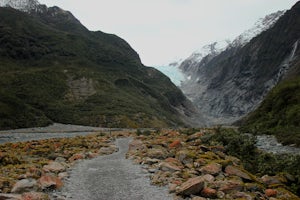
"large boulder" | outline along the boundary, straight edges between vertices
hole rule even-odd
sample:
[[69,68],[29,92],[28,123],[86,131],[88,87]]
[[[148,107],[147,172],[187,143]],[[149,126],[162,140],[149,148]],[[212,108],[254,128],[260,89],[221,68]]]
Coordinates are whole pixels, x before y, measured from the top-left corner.
[[42,176],[38,181],[38,183],[39,187],[43,190],[52,189],[58,189],[62,187],[63,186],[63,182],[58,177],[50,175],[46,175]]
[[175,172],[176,171],[181,171],[182,168],[172,163],[168,162],[162,162],[161,164],[160,162],[159,168],[163,171]]
[[66,167],[60,163],[58,162],[53,161],[51,162],[47,165],[43,166],[43,170],[46,172],[51,172],[58,173],[64,171],[65,171]]
[[188,180],[181,185],[177,192],[177,194],[183,195],[186,196],[198,194],[201,192],[204,187],[205,181],[202,176],[198,176],[198,177],[188,179]]
[[216,163],[212,163],[208,164],[201,168],[200,170],[203,174],[207,174],[216,175],[220,173],[222,169],[222,166],[220,164]]
[[17,182],[16,182],[11,191],[13,193],[22,193],[28,191],[30,191],[37,187],[37,181],[34,179],[23,179],[21,180]]
[[229,174],[227,175],[232,175],[237,176],[244,179],[248,180],[252,180],[250,176],[246,171],[234,166],[230,165],[225,168],[225,173]]
[[165,150],[157,148],[153,148],[155,149],[149,149],[147,153],[148,157],[158,159],[164,159],[168,157],[168,154]]

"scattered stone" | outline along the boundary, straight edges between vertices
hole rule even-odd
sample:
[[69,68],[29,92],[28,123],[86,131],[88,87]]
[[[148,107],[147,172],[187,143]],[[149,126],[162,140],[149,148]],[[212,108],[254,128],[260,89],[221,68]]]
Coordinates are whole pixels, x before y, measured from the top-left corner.
[[181,185],[177,192],[177,194],[186,195],[186,196],[195,194],[199,194],[204,187],[204,180],[202,176],[198,176],[198,177],[188,179],[188,180]]
[[243,182],[239,181],[221,181],[221,184],[219,188],[219,191],[223,191],[225,193],[230,193],[232,191],[242,191],[244,187],[243,186]]
[[33,179],[23,179],[19,181],[13,186],[13,187],[11,191],[13,193],[21,193],[33,190],[37,187],[37,181]]
[[210,164],[209,164],[201,168],[200,171],[201,172],[204,174],[207,174],[216,175],[220,173],[222,169],[222,166],[220,164],[216,163],[212,163]]
[[42,190],[51,189],[60,189],[63,185],[62,181],[57,177],[49,175],[45,175],[43,176],[38,180],[38,184],[39,186]]
[[87,155],[88,158],[91,159],[95,158],[99,156],[99,154],[97,153],[88,152]]
[[191,156],[190,152],[186,150],[182,150],[178,152],[177,151],[176,157],[181,163],[186,164],[193,163],[193,158]]
[[29,192],[27,193],[23,193],[22,196],[22,198],[20,199],[25,200],[50,200],[49,196],[47,194],[39,192]]
[[101,154],[108,155],[113,153],[114,151],[115,153],[115,148],[113,147],[102,147],[101,149],[100,147],[99,153]]
[[172,142],[169,146],[169,148],[177,148],[181,146],[181,141],[180,140],[176,140]]
[[144,162],[144,164],[152,165],[159,162],[161,161],[158,159],[147,158]]
[[181,162],[177,159],[175,158],[170,158],[172,157],[165,159],[166,162],[171,163],[179,167],[182,167],[183,169],[183,166]]
[[217,190],[214,190],[216,189],[205,187],[207,188],[205,188],[201,191],[201,195],[204,197],[209,198],[216,198],[217,196]]
[[62,172],[58,174],[58,178],[62,180],[69,177],[69,176],[68,172]]
[[235,199],[239,199],[252,200],[254,199],[252,196],[244,192],[237,192],[231,196]]
[[133,140],[129,145],[129,151],[134,151],[146,149],[146,147],[141,140]]
[[225,172],[229,175],[234,175],[242,178],[248,180],[252,180],[251,178],[244,170],[240,169],[237,167],[230,165],[225,168]]
[[168,157],[167,153],[161,149],[149,149],[147,153],[148,155],[148,157],[153,158],[160,159],[164,159]]
[[202,176],[205,181],[209,183],[213,182],[215,179],[215,177],[209,174],[204,175]]
[[202,197],[196,196],[191,199],[193,200],[207,200],[207,199]]
[[179,171],[183,168],[181,168],[177,166],[172,163],[165,162],[161,162],[163,163],[160,163],[159,168],[160,169],[163,171],[168,171],[172,172]]
[[278,193],[277,190],[273,189],[266,189],[265,191],[265,195],[269,197],[275,197],[277,194]]
[[58,173],[64,171],[65,171],[66,168],[62,164],[58,162],[53,161],[51,162],[47,165],[45,165],[43,166],[43,170],[46,172],[51,172]]
[[79,153],[75,154],[69,158],[69,162],[73,162],[77,160],[80,160],[85,158],[85,155],[82,153]]
[[188,137],[188,141],[192,141],[198,139],[199,139],[205,134],[201,132],[198,132],[193,134],[189,136]]
[[16,194],[12,194],[0,193],[0,200],[22,200],[22,199],[21,195]]
[[55,160],[55,162],[61,163],[65,163],[66,161],[66,159],[62,157],[57,157]]
[[264,175],[261,179],[263,182],[264,183],[268,185],[278,184],[282,184],[282,183],[279,178],[280,177],[275,176],[272,176]]
[[173,183],[169,184],[168,189],[169,187],[169,193],[175,193],[176,191],[176,189],[178,185],[176,184],[171,184]]

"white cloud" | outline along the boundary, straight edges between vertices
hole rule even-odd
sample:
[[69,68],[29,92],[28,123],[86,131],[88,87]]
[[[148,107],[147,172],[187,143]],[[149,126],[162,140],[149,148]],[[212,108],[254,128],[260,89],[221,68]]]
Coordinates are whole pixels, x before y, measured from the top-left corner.
[[210,42],[229,38],[233,38],[252,26],[257,19],[278,10],[288,9],[298,0],[192,0],[87,0],[83,1],[65,0],[40,0],[41,3],[45,3],[49,6],[56,5],[64,9],[72,12],[85,26],[91,30],[100,30],[105,32],[114,33],[128,41],[139,54],[144,64],[149,65],[157,65],[169,62],[174,59],[188,56],[191,52]]

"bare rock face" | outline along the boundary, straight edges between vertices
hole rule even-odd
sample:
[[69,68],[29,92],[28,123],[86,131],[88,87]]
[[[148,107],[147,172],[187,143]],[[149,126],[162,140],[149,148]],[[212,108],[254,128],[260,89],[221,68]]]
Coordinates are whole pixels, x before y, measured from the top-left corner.
[[189,60],[183,61],[180,67],[187,76],[187,80],[181,84],[181,88],[187,96],[199,109],[211,124],[222,124],[231,123],[241,118],[256,108],[270,90],[283,79],[293,64],[297,62],[300,53],[299,46],[299,42],[300,34],[297,28],[299,25],[299,13],[296,6],[286,12],[280,12],[269,15],[261,22],[262,26],[266,26],[263,32],[259,31],[251,31],[254,35],[249,39],[245,39],[245,34],[240,36],[223,51],[217,53],[211,53],[194,62]]
[[67,83],[70,89],[68,94],[66,96],[67,99],[71,101],[77,101],[84,100],[96,93],[95,87],[96,83],[93,79],[89,79],[85,77],[83,77],[79,79],[74,79],[71,77],[70,76],[67,82]]

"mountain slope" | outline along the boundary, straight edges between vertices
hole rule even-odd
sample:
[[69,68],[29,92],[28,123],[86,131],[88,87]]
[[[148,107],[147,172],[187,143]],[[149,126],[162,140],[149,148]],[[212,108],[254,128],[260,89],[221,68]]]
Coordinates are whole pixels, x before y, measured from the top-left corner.
[[182,89],[187,96],[196,104],[204,115],[209,119],[211,123],[232,123],[256,108],[266,95],[281,79],[284,74],[289,71],[292,62],[296,62],[299,54],[298,41],[300,37],[299,24],[299,3],[290,10],[284,13],[273,26],[250,40],[249,42],[243,45],[231,45],[224,51],[215,56],[208,55],[201,60],[193,74],[190,80],[182,85]]
[[114,127],[159,127],[184,125],[188,123],[191,116],[199,116],[192,105],[168,78],[153,68],[143,66],[137,53],[122,39],[114,35],[101,32],[90,32],[70,13],[57,7],[48,8],[40,4],[37,8],[26,13],[10,8],[0,8],[0,76],[0,125],[1,129],[45,125],[53,121],[55,122]]
[[237,123],[237,125],[241,125],[240,130],[243,132],[250,132],[254,134],[275,134],[278,140],[284,144],[295,144],[300,147],[300,60],[295,65],[291,67],[290,73],[286,75],[283,81],[282,81],[270,91],[259,107]]

